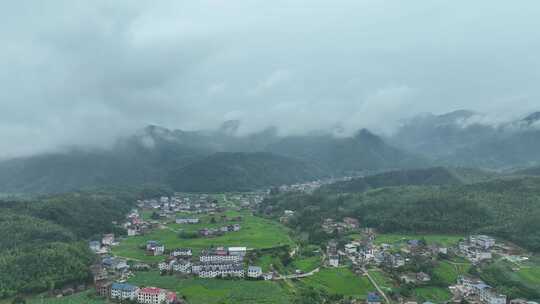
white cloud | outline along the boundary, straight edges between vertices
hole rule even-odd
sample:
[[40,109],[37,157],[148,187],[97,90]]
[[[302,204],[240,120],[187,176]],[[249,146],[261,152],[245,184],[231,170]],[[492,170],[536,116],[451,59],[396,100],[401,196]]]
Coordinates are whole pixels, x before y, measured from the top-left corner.
[[348,133],[358,128],[367,127],[383,132],[391,132],[397,121],[419,112],[442,112],[465,108],[498,116],[537,109],[540,98],[540,39],[538,35],[540,2],[525,0],[518,5],[507,1],[457,1],[443,0],[420,2],[365,0],[330,2],[321,0],[231,1],[214,0],[142,2],[97,0],[88,2],[64,1],[41,3],[23,0],[6,3],[0,11],[0,83],[0,157],[35,153],[73,144],[107,145],[117,136],[129,133],[150,123],[173,128],[197,129],[218,127],[225,119],[242,119],[241,132],[247,133],[277,124],[283,133],[298,133],[342,125]]

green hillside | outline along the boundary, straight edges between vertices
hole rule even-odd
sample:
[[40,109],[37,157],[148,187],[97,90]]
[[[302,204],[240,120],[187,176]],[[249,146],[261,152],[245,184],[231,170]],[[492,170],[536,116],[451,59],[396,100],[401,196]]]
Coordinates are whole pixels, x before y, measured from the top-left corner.
[[176,191],[195,192],[218,192],[251,190],[264,187],[295,183],[301,181],[313,180],[323,175],[322,171],[316,167],[297,160],[281,156],[261,152],[259,153],[217,153],[200,161],[193,163],[169,174],[168,182]]
[[362,171],[388,169],[422,167],[428,163],[426,160],[393,147],[389,145],[380,138],[367,130],[363,129],[354,136],[350,137],[340,138],[329,135],[287,137],[276,143],[268,146],[265,150],[270,152],[296,158],[314,164],[330,173],[339,174]]
[[316,239],[324,235],[320,227],[321,220],[325,218],[340,218],[346,216],[357,217],[363,225],[377,228],[380,232],[399,233],[455,233],[462,234],[476,232],[488,233],[508,239],[534,251],[540,251],[540,223],[537,219],[540,215],[540,178],[530,178],[502,179],[466,185],[424,186],[411,186],[380,188],[361,193],[323,192],[312,195],[294,194],[287,194],[270,198],[260,207],[260,212],[270,215],[274,214],[279,215],[285,209],[295,210],[297,214],[290,222],[291,226],[309,234]]

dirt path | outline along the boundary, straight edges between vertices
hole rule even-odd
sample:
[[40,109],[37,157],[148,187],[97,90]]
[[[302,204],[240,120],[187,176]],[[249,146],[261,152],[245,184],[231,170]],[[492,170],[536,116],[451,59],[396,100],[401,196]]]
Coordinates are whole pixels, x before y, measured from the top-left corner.
[[307,277],[311,276],[320,271],[320,269],[319,267],[309,272],[301,274],[287,275],[282,275],[276,278],[273,279],[275,280],[280,280],[295,279]]
[[366,275],[372,284],[377,290],[380,295],[384,298],[386,303],[390,304],[392,303],[385,293],[384,292],[380,287],[376,281],[369,273],[366,269],[363,269],[364,274]]

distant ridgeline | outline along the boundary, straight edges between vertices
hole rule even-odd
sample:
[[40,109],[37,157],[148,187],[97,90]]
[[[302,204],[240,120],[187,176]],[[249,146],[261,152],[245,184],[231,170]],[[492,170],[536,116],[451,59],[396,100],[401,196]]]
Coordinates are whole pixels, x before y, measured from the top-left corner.
[[89,279],[89,265],[93,263],[94,254],[89,251],[87,240],[92,237],[106,233],[114,232],[122,234],[112,223],[125,217],[137,198],[167,193],[162,189],[149,187],[144,189],[106,190],[99,190],[41,197],[25,201],[0,201],[0,298],[12,296],[21,293],[39,292],[61,288],[64,284],[83,283]]
[[385,170],[400,168],[412,168],[425,166],[427,162],[423,159],[389,145],[379,137],[364,129],[350,137],[336,137],[330,134],[283,137],[277,136],[273,129],[242,137],[230,135],[230,123],[224,130],[200,132],[174,131],[154,126],[148,127],[138,134],[119,140],[112,148],[105,150],[89,150],[75,149],[70,151],[45,154],[0,162],[0,192],[39,193],[55,193],[73,191],[90,187],[117,186],[133,186],[150,183],[171,185],[177,191],[207,192],[220,191],[242,191],[307,181],[330,176],[342,176],[352,172]]
[[272,216],[281,216],[285,210],[295,210],[295,216],[288,221],[289,225],[308,234],[311,242],[322,243],[332,236],[322,232],[321,223],[325,218],[341,218],[349,216],[359,219],[363,226],[377,228],[380,232],[449,233],[465,234],[474,232],[491,234],[505,238],[531,250],[540,252],[540,177],[509,177],[487,180],[489,174],[479,173],[475,176],[466,171],[468,177],[474,180],[486,180],[481,182],[469,183],[459,175],[441,168],[418,171],[386,173],[381,175],[363,178],[328,186],[311,195],[296,193],[287,193],[269,197],[260,207],[259,212]]

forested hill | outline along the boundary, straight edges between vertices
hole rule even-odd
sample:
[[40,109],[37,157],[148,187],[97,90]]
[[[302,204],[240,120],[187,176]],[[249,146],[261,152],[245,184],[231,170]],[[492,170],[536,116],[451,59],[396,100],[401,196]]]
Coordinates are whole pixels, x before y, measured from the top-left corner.
[[355,178],[351,180],[338,182],[324,187],[322,191],[360,192],[366,191],[370,189],[393,186],[418,185],[441,185],[460,184],[461,180],[459,179],[447,169],[442,167],[436,167],[425,169],[392,171],[374,175],[359,178]]
[[324,218],[340,218],[346,216],[357,217],[365,227],[374,227],[383,232],[448,233],[464,234],[478,232],[491,234],[506,238],[534,251],[540,252],[540,178],[534,177],[527,178],[501,179],[479,183],[463,185],[390,187],[374,189],[361,193],[321,192],[311,195],[294,193],[275,196],[268,199],[261,205],[260,212],[273,216],[281,215],[284,209],[296,210],[296,216],[289,222],[292,227],[310,235],[312,241],[324,240],[326,234],[322,232],[320,225]]
[[314,164],[328,172],[339,175],[357,172],[361,171],[426,167],[429,163],[427,160],[394,147],[388,144],[378,136],[365,129],[364,128],[351,137],[340,138],[329,135],[287,137],[273,144],[267,146],[265,150],[273,153],[295,158]]
[[37,198],[27,201],[0,201],[0,298],[7,297],[22,293],[32,293],[61,288],[67,283],[86,282],[89,278],[89,266],[93,263],[95,256],[89,251],[87,240],[100,237],[102,233],[114,232],[118,234],[124,233],[111,223],[124,218],[126,213],[132,208],[136,199],[144,197],[146,192],[153,196],[165,193],[162,189],[146,188],[140,189],[115,190],[111,189],[100,191],[71,193]]
[[536,176],[540,176],[540,166],[537,166],[533,167],[520,170],[514,172],[514,174],[523,175],[529,175]]
[[463,168],[432,167],[432,168],[421,169],[399,170],[386,172],[334,183],[323,187],[321,191],[358,192],[363,192],[371,189],[394,186],[433,185],[453,185],[464,184],[488,180],[497,176],[495,173],[488,172],[477,169]]
[[[327,133],[323,135],[279,136],[273,128],[247,136],[234,136],[235,124],[227,124],[224,128],[216,131],[193,131],[171,130],[155,126],[150,126],[135,134],[118,140],[116,144],[106,149],[87,149],[75,148],[69,151],[51,153],[0,161],[0,192],[39,193],[57,193],[75,191],[89,187],[118,186],[134,186],[150,183],[163,184],[171,181],[176,188],[210,192],[216,189],[233,190],[267,187],[282,183],[294,183],[321,176],[312,168],[319,168],[329,175],[341,175],[351,172],[408,168],[426,165],[425,161],[415,156],[388,145],[380,138],[364,129],[352,137],[339,138]],[[231,174],[218,164],[226,156],[215,153],[238,153],[232,160],[237,166]],[[193,173],[192,168],[203,169],[204,178],[199,178]],[[260,177],[253,174],[260,169],[265,169],[261,175],[270,175]],[[192,174],[190,178],[182,177],[183,171]],[[270,163],[280,170],[274,170],[265,165]],[[260,152],[275,154],[271,158]],[[209,183],[208,176],[216,180]],[[200,183],[196,184],[191,178],[195,178]],[[246,160],[238,160],[243,155]],[[299,171],[294,172],[289,166]]]
[[217,192],[254,190],[260,188],[313,180],[323,176],[323,171],[316,167],[301,161],[269,153],[227,153],[223,152],[212,155],[200,161],[193,163],[173,172],[169,176],[168,182],[176,191],[197,192]]

